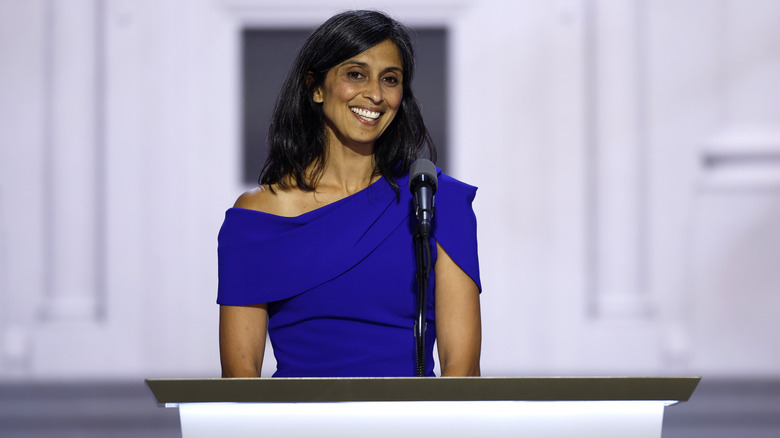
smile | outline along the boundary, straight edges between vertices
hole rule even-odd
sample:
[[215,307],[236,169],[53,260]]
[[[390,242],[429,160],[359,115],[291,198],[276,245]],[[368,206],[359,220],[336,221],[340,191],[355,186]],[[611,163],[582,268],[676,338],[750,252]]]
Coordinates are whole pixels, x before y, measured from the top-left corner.
[[372,121],[377,119],[381,116],[381,112],[372,111],[364,108],[350,107],[351,111],[357,115],[367,120]]

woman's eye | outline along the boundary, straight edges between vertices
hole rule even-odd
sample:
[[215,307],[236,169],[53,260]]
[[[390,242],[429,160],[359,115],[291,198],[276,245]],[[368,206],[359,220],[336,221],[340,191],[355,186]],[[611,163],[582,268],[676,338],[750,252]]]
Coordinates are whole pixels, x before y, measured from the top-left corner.
[[360,79],[364,76],[359,72],[355,71],[352,71],[347,73],[347,76],[352,79]]
[[384,78],[384,81],[391,85],[396,85],[400,83],[400,81],[397,77],[393,76],[389,76]]

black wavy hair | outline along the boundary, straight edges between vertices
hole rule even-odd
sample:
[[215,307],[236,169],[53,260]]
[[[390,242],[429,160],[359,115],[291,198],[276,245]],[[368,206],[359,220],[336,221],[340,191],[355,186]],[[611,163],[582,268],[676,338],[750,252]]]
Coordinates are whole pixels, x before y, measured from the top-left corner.
[[436,157],[435,147],[422,118],[420,108],[411,88],[415,70],[414,52],[409,30],[404,25],[380,12],[363,10],[344,12],[331,17],[311,34],[301,49],[283,85],[275,107],[268,134],[269,153],[259,179],[260,184],[275,184],[283,190],[289,189],[293,180],[298,188],[313,192],[325,166],[325,121],[321,105],[313,102],[313,90],[323,83],[329,70],[343,62],[386,40],[392,41],[398,48],[403,64],[403,95],[400,107],[394,119],[374,145],[375,170],[374,176],[383,175],[395,191],[399,191],[396,179],[407,174],[413,161],[423,152],[434,161]]

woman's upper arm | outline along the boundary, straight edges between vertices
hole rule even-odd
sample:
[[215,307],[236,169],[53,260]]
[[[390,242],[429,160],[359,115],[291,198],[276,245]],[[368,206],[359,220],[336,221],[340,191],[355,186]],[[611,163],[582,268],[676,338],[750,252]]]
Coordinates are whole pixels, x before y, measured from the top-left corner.
[[219,330],[220,354],[223,377],[259,377],[262,366],[268,321],[267,308],[266,304],[243,306],[230,306],[224,305],[220,306],[220,319]]
[[[227,305],[220,305],[219,341],[220,345],[220,355],[223,377],[256,377],[260,375],[263,359],[268,321],[267,304],[233,306]],[[275,199],[266,186],[260,186],[242,194],[234,203],[234,207],[261,211],[265,211],[272,207]]]
[[480,374],[481,322],[478,286],[451,258],[437,242],[437,259],[435,267],[435,303],[437,342],[440,362],[443,376],[476,376]]

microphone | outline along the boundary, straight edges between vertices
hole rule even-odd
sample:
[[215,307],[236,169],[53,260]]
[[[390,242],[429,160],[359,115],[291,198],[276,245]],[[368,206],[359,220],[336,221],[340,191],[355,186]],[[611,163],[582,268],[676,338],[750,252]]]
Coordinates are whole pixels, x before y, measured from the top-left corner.
[[418,159],[412,164],[410,172],[410,182],[409,186],[414,198],[415,213],[418,221],[418,229],[420,233],[426,236],[430,234],[431,224],[434,212],[434,196],[437,189],[437,173],[435,165],[429,160],[425,159]]

